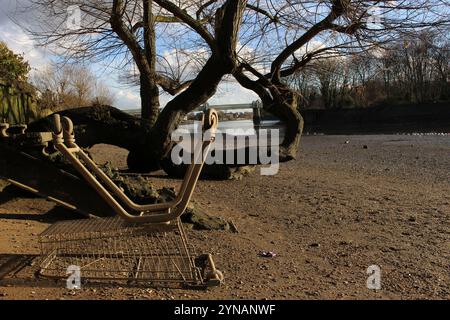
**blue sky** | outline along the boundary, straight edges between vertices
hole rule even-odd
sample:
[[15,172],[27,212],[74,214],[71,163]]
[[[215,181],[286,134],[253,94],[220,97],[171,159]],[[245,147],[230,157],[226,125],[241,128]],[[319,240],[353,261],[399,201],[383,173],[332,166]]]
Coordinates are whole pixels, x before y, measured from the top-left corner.
[[[17,53],[23,54],[32,67],[32,72],[36,72],[58,58],[46,49],[36,45],[36,41],[29,36],[17,25],[9,18],[14,12],[17,5],[17,1],[7,0],[0,0],[0,40],[6,43],[10,49]],[[121,109],[140,109],[140,104],[139,89],[135,87],[130,87],[121,83],[118,81],[119,71],[113,68],[108,68],[100,62],[88,65],[94,73],[101,81],[107,85],[115,97],[115,106]],[[237,83],[231,82],[225,82],[220,85],[218,93],[208,102],[212,105],[218,104],[249,103],[257,99],[257,96],[252,92],[240,87]],[[164,93],[161,97],[161,105],[164,105],[172,98]]]

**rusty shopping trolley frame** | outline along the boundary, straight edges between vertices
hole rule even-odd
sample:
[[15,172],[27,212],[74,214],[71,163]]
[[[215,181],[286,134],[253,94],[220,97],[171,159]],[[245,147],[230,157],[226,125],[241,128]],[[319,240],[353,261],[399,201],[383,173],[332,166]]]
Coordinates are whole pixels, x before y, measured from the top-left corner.
[[189,244],[180,217],[184,212],[189,202],[204,164],[205,157],[214,138],[218,122],[217,112],[209,110],[204,119],[203,129],[209,133],[209,139],[195,147],[200,149],[195,152],[193,160],[188,168],[184,179],[176,198],[171,202],[159,204],[139,205],[130,200],[75,142],[72,121],[68,118],[55,115],[55,131],[53,135],[54,146],[71,164],[87,182],[116,213],[116,217],[67,221],[55,223],[42,233],[39,238],[42,258],[38,274],[43,277],[59,279],[66,279],[68,267],[75,266],[79,268],[82,280],[104,280],[134,282],[144,282],[154,286],[205,287],[219,285],[223,280],[223,275],[216,267],[210,254],[196,256],[193,248]]

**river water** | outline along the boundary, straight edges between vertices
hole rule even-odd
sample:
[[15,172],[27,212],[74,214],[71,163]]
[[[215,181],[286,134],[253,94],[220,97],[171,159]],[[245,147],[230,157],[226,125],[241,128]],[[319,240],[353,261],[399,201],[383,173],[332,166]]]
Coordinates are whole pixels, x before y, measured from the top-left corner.
[[[239,148],[267,145],[271,145],[272,141],[279,145],[284,136],[284,127],[281,121],[264,121],[255,126],[252,120],[236,120],[234,121],[221,121],[219,124],[216,136],[216,140],[214,148],[217,150],[224,149],[241,149]],[[201,122],[197,122],[193,123],[180,125],[179,129],[188,131],[191,135],[194,131],[199,132],[198,128]],[[191,149],[187,146],[182,143],[184,149]],[[188,139],[183,138],[175,140],[179,140],[187,141]]]
[[[231,135],[239,135],[251,133],[256,134],[257,130],[265,129],[269,130],[274,129],[284,130],[284,127],[281,121],[273,120],[260,122],[262,123],[258,125],[255,125],[252,120],[236,120],[232,121],[219,121],[218,131],[222,132],[226,132]],[[192,132],[196,124],[190,124],[183,124],[178,128],[186,129]]]

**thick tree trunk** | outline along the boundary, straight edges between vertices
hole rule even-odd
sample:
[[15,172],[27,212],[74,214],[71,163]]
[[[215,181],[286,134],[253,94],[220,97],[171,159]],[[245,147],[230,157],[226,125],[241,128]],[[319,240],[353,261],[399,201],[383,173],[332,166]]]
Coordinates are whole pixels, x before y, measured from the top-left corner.
[[160,105],[159,100],[159,90],[154,80],[150,79],[151,77],[143,72],[140,77],[140,86],[141,108],[141,115],[142,119],[147,121],[151,125],[155,124],[158,118],[159,114],[159,109]]
[[112,29],[124,43],[130,51],[132,55],[140,74],[140,84],[141,108],[142,118],[151,124],[155,123],[158,116],[159,108],[159,92],[156,79],[156,39],[154,17],[152,13],[152,6],[153,0],[143,0],[143,15],[144,47],[139,43],[136,36],[133,32],[123,20],[124,8],[125,3],[121,0],[114,0],[110,21]]
[[212,56],[206,64],[195,80],[187,90],[177,96],[166,105],[152,129],[151,135],[147,136],[144,144],[149,147],[130,152],[128,159],[128,166],[132,167],[136,170],[144,172],[152,171],[156,169],[155,164],[168,155],[173,145],[171,138],[171,133],[176,129],[187,114],[201,105],[207,102],[210,97],[215,93],[223,75],[227,73],[225,61]]
[[153,0],[143,0],[143,20],[145,60],[146,61],[140,69],[140,85],[141,107],[141,113],[142,119],[147,120],[152,125],[156,122],[159,114],[159,91],[156,80],[156,40],[154,16],[152,12]]
[[283,162],[296,159],[305,121],[298,110],[299,95],[292,91],[284,91],[283,96],[282,103],[273,102],[269,104],[263,104],[264,109],[277,117],[285,123],[285,135],[280,147],[280,161]]
[[284,122],[286,129],[283,141],[280,145],[279,158],[280,162],[290,161],[296,158],[304,125],[304,121],[298,109],[300,95],[295,91],[280,83],[276,86],[270,82],[263,79],[257,80],[252,80],[248,77],[239,69],[233,74],[237,81],[244,87],[255,92],[260,98],[263,104],[264,110],[274,115]]
[[154,164],[159,163],[170,151],[173,144],[171,140],[171,134],[181,122],[186,114],[194,110],[201,105],[208,101],[208,99],[214,95],[224,75],[233,73],[237,66],[236,48],[239,30],[242,18],[247,2],[246,0],[233,0],[226,3],[216,14],[215,44],[211,56],[190,86],[167,104],[153,127],[151,134],[147,136],[145,145],[149,147],[134,152],[130,152],[128,159],[128,165],[140,171],[145,172],[151,171],[155,169]]

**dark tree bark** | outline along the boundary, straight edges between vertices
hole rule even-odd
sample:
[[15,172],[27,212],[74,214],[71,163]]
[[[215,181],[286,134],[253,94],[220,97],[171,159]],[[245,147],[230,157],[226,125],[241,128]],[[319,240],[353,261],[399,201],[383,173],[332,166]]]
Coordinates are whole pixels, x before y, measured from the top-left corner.
[[145,56],[148,63],[148,70],[142,70],[140,78],[140,89],[142,117],[144,120],[148,120],[150,124],[154,124],[158,118],[160,105],[159,100],[159,90],[157,85],[156,72],[156,43],[155,24],[154,17],[152,13],[153,1],[151,0],[143,0],[143,18],[144,40],[144,46]]
[[302,97],[295,91],[282,84],[274,85],[267,80],[258,81],[252,80],[243,73],[241,69],[237,69],[233,75],[242,86],[255,92],[260,98],[263,104],[263,109],[268,112],[274,115],[285,123],[286,129],[285,135],[280,147],[279,155],[281,162],[289,161],[296,158],[304,125],[304,121],[298,109],[298,105],[299,101]]
[[160,104],[159,101],[159,92],[156,74],[156,45],[155,24],[154,17],[152,13],[152,0],[143,0],[143,8],[144,8],[142,25],[144,34],[144,48],[139,44],[136,37],[131,30],[127,27],[123,21],[123,16],[124,4],[122,0],[114,0],[110,22],[112,29],[124,43],[130,51],[136,64],[140,74],[140,85],[141,107],[142,118],[151,124],[155,123],[158,117]]
[[159,109],[160,105],[159,98],[159,89],[153,78],[147,74],[140,74],[140,86],[141,108],[141,115],[142,119],[152,125],[157,121],[159,114]]

